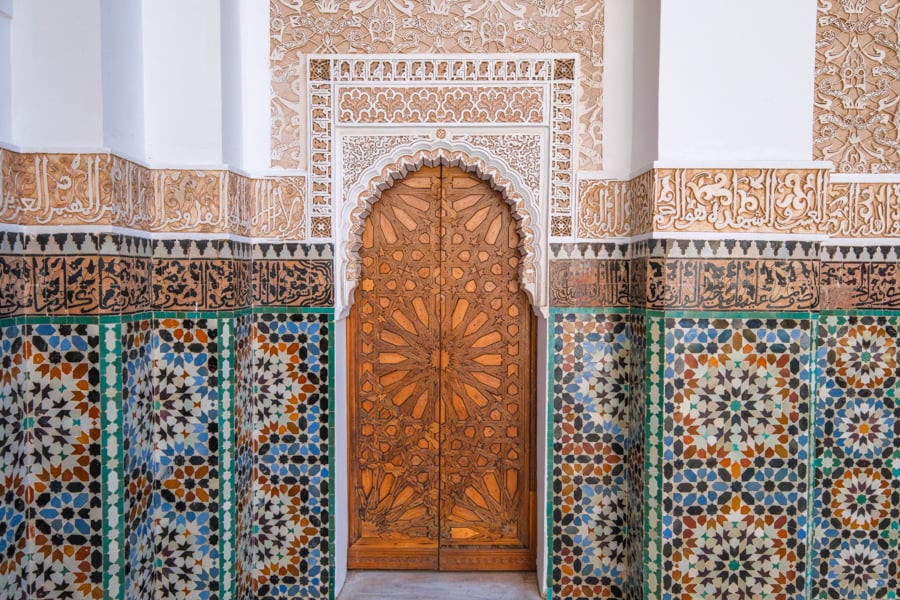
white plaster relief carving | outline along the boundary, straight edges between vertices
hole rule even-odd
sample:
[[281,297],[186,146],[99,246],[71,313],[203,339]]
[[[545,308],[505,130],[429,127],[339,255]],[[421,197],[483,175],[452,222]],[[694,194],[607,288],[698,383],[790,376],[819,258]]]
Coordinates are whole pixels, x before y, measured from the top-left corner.
[[544,122],[544,89],[537,87],[502,87],[498,86],[482,87],[423,87],[418,86],[399,89],[392,87],[366,87],[338,88],[338,122],[343,124],[394,123],[420,124],[431,123],[518,123],[539,124]]
[[816,65],[814,158],[833,161],[838,173],[900,173],[900,116],[898,109],[900,90],[897,83],[900,76],[900,2],[873,0],[843,1],[818,0],[818,24],[816,46]]
[[540,188],[542,175],[545,171],[541,163],[543,141],[541,135],[515,134],[500,134],[498,135],[454,135],[452,139],[486,150],[491,155],[503,161],[523,178],[524,183],[535,195]]
[[[489,125],[507,125],[544,126],[549,128],[549,144],[542,146],[538,165],[549,165],[549,182],[542,182],[548,168],[530,171],[543,177],[533,188],[548,191],[553,237],[571,239],[573,230],[575,87],[574,83],[575,57],[551,57],[523,56],[487,57],[483,56],[363,57],[308,56],[308,69],[312,81],[309,90],[311,222],[321,221],[321,231],[313,228],[313,237],[330,237],[335,177],[334,164],[337,129],[364,125],[367,130],[399,124],[418,125],[431,121],[443,127],[483,120]],[[341,165],[344,172],[351,172],[350,182],[360,167],[347,162],[354,157],[341,155]]]
[[461,167],[490,182],[510,206],[519,231],[521,255],[520,280],[535,309],[546,314],[548,310],[546,261],[548,224],[546,212],[541,209],[539,200],[527,187],[522,177],[502,161],[482,150],[456,141],[423,141],[398,149],[363,172],[359,181],[351,187],[348,199],[342,206],[337,234],[336,273],[336,314],[344,316],[348,313],[359,274],[359,248],[366,218],[373,203],[378,201],[383,190],[424,165],[433,166],[440,164]]
[[397,148],[408,145],[416,141],[425,139],[429,136],[422,134],[418,135],[346,135],[342,137],[341,148],[341,163],[343,186],[343,203],[350,197],[349,192],[352,185],[358,182],[361,173],[383,157],[387,156]]
[[579,66],[568,73],[570,80],[578,74],[579,118],[571,133],[579,135],[577,163],[584,170],[600,170],[602,155],[602,97],[604,17],[604,0],[559,0],[549,3],[539,0],[316,0],[310,3],[291,0],[270,0],[270,62],[272,70],[272,166],[301,169],[305,161],[297,144],[302,138],[302,122],[298,117],[305,109],[303,60],[306,55],[350,53],[376,54],[527,53],[576,53],[579,57]]

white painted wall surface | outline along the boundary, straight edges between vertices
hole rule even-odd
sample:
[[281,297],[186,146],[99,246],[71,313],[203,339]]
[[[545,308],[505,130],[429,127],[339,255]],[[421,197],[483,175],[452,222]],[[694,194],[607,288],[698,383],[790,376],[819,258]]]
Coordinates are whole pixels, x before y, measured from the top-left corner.
[[211,168],[222,165],[222,85],[219,0],[143,0],[143,39],[145,130],[145,157],[151,166],[207,167]]
[[104,143],[114,153],[140,160],[145,160],[144,113],[143,21],[141,0],[101,0],[102,72]]
[[633,49],[634,27],[634,2],[619,2],[613,1],[606,4],[603,70],[603,86],[604,90],[603,105],[603,175],[607,177],[628,178],[631,171],[631,163],[633,128],[633,107],[634,53]]
[[100,0],[19,0],[15,5],[10,35],[12,143],[25,149],[54,150],[95,150],[103,145],[103,136],[100,39]]
[[11,60],[11,19],[9,14],[0,11],[0,143],[12,144],[12,83]]
[[268,170],[271,142],[270,123],[269,30],[269,8],[267,3],[256,0],[221,0],[222,93],[223,160],[229,165],[253,174]]
[[633,137],[631,159],[631,174],[635,175],[647,170],[659,156],[660,68],[660,0],[634,0],[633,75],[632,99],[633,105]]
[[659,159],[663,161],[713,161],[810,160],[812,152],[812,123],[816,14],[816,0],[662,0],[661,23],[659,111]]

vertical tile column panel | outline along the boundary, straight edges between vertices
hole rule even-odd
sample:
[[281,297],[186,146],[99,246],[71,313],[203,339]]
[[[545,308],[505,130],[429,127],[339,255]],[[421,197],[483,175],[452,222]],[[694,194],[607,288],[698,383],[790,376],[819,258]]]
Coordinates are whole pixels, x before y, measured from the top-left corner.
[[155,582],[154,496],[157,492],[153,466],[155,421],[152,368],[155,331],[153,316],[147,312],[121,316],[121,352],[118,366],[121,373],[121,445],[124,501],[123,514],[124,521],[122,549],[125,563],[124,596],[126,600],[138,600],[152,596]]
[[669,312],[664,317],[664,353],[662,388],[663,425],[662,476],[662,595],[701,597],[750,596],[802,598],[806,588],[808,484],[808,417],[812,382],[810,314],[806,313],[701,315]]
[[221,442],[219,427],[220,393],[219,369],[220,325],[216,313],[161,313],[156,315],[157,331],[153,370],[156,402],[156,446],[154,463],[158,494],[155,504],[157,551],[156,595],[160,597],[205,598],[213,600],[220,598],[219,544],[221,491],[219,450]]
[[645,363],[646,331],[644,311],[632,308],[628,316],[631,332],[630,340],[631,344],[628,379],[626,420],[627,430],[625,450],[627,475],[626,482],[626,557],[627,571],[625,597],[630,600],[637,600],[643,597],[644,577],[643,573],[644,521],[644,511],[643,496],[645,487],[644,476],[644,461],[645,449],[644,426],[646,414],[645,375]]
[[0,600],[23,600],[28,597],[26,572],[27,548],[26,464],[27,436],[31,426],[25,391],[25,360],[23,346],[26,330],[23,316],[13,316],[0,319],[0,522],[4,526],[0,538]]
[[871,599],[900,597],[900,311],[855,309],[824,313],[820,316],[816,357],[818,394],[815,415],[815,461],[813,511],[814,529],[811,598]]
[[29,591],[39,597],[103,598],[103,564],[101,474],[101,416],[99,358],[99,324],[96,316],[54,316],[30,317],[25,352],[28,357],[28,393],[32,406],[30,452],[28,460],[28,505],[33,519],[29,524],[31,552],[29,559]]
[[553,598],[624,597],[628,577],[626,540],[628,499],[626,440],[630,426],[627,421],[631,376],[632,325],[626,309],[551,309],[553,427],[551,543],[552,562],[551,581]]
[[266,309],[254,315],[254,420],[256,426],[253,511],[256,517],[255,568],[258,598],[328,598],[333,594],[331,466],[330,430],[331,354],[330,340],[332,317],[329,309]]
[[253,503],[256,444],[255,434],[256,428],[253,387],[253,355],[252,348],[253,314],[248,310],[237,314],[234,320],[235,339],[234,348],[234,420],[235,442],[234,454],[235,518],[234,537],[235,541],[234,576],[235,584],[234,599],[239,600],[251,600],[257,597],[257,586],[254,575],[255,567],[255,544],[257,516]]

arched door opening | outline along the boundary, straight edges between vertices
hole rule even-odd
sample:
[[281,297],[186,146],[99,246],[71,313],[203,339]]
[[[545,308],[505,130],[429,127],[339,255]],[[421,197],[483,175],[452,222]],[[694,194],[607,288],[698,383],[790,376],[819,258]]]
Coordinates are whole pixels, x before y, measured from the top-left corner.
[[473,570],[531,570],[535,566],[535,318],[518,278],[521,257],[516,223],[502,197],[488,183],[456,167],[424,167],[384,192],[367,219],[360,249],[360,275],[348,324],[349,568]]

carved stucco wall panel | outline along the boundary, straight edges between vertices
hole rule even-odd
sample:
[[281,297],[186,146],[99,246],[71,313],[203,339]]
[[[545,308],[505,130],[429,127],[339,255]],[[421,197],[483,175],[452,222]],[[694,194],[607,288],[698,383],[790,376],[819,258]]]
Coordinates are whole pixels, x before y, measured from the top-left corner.
[[900,121],[898,114],[900,99],[900,3],[877,0],[818,0],[818,24],[816,46],[814,158],[833,161],[838,173],[900,173]]
[[[392,149],[422,138],[419,132],[399,134],[396,126],[421,131],[425,125],[433,139],[464,141],[472,147],[490,148],[502,160],[514,165],[524,175],[528,189],[539,190],[549,216],[546,224],[551,236],[571,239],[573,234],[574,154],[574,87],[575,56],[488,56],[475,54],[446,56],[316,56],[308,57],[310,145],[310,214],[313,238],[342,236],[332,230],[338,194],[354,200],[347,190],[359,172]],[[485,133],[473,137],[472,129]]]
[[604,0],[559,0],[551,4],[538,0],[466,0],[458,2],[443,0],[317,0],[309,3],[292,0],[270,0],[272,95],[272,167],[304,168],[308,159],[303,132],[308,104],[313,100],[305,94],[308,71],[310,82],[318,79],[314,69],[307,70],[305,55],[352,53],[368,54],[543,53],[577,53],[580,57],[579,73],[575,73],[574,65],[559,65],[558,78],[577,80],[578,90],[573,82],[570,94],[578,96],[578,122],[573,124],[572,135],[578,134],[579,156],[571,159],[580,169],[599,170],[602,165],[602,101]]

